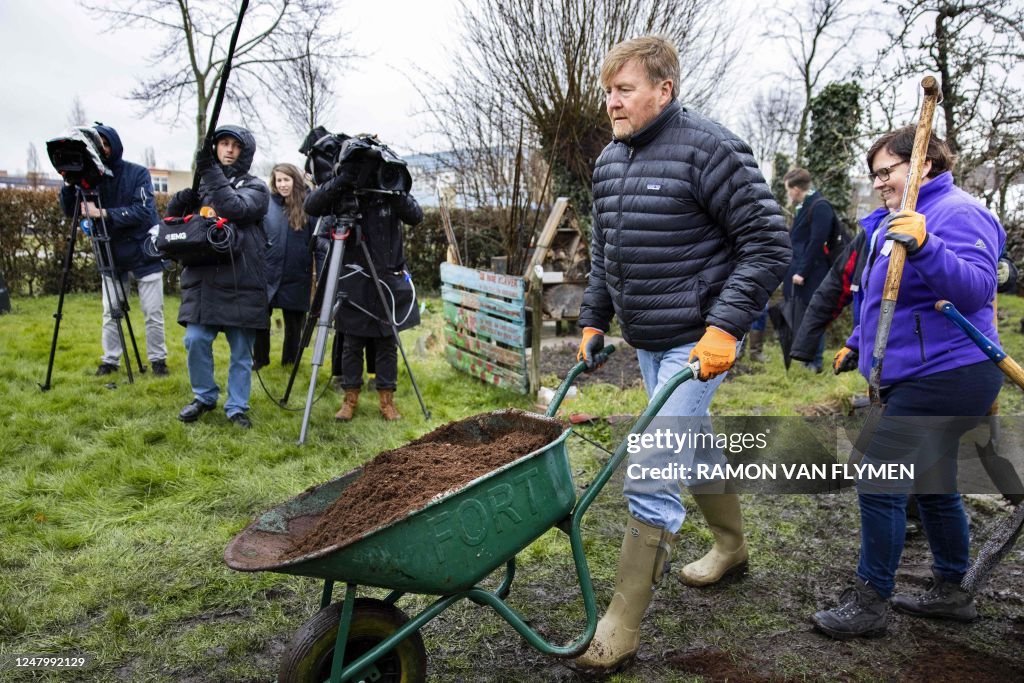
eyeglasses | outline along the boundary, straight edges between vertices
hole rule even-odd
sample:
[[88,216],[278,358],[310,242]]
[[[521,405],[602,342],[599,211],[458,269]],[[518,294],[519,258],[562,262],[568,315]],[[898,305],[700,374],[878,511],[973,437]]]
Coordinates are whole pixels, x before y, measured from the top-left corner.
[[895,168],[903,164],[908,164],[910,161],[901,161],[888,167],[880,168],[876,171],[867,173],[869,178],[873,183],[877,178],[883,182],[887,182]]

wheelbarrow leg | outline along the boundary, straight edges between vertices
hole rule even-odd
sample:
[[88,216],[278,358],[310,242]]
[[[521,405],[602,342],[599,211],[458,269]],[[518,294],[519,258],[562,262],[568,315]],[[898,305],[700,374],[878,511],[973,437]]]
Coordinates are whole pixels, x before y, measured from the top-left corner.
[[333,655],[330,683],[341,683],[341,677],[347,640],[352,619],[356,590],[356,584],[347,583],[341,617],[339,623],[336,642]]
[[320,605],[321,610],[330,606],[333,592],[334,581],[329,579],[324,581],[324,585]]

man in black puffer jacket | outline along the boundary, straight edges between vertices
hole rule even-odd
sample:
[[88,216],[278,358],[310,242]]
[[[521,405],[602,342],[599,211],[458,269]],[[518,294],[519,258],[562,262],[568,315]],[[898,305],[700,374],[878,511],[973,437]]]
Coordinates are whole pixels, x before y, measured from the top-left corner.
[[[97,188],[99,204],[86,200],[79,209],[82,216],[104,222],[109,236],[113,258],[112,271],[116,273],[116,279],[106,275],[102,276],[103,298],[103,319],[101,341],[103,353],[96,375],[107,375],[118,371],[123,350],[116,323],[111,316],[111,306],[121,295],[129,293],[131,278],[136,281],[146,332],[146,350],[154,375],[168,375],[163,310],[163,271],[160,257],[148,256],[142,248],[150,229],[159,222],[155,206],[151,176],[146,167],[123,160],[123,146],[116,129],[98,122],[94,128],[101,138],[103,159],[113,175],[104,177]],[[61,205],[66,215],[72,216],[75,210],[76,188],[67,183],[60,192]]]
[[[614,138],[597,160],[593,178],[592,267],[578,322],[584,330],[578,357],[592,366],[614,315],[619,320],[624,338],[636,348],[645,386],[650,397],[694,358],[700,361],[700,381],[682,383],[659,411],[658,416],[696,416],[693,426],[681,430],[677,421],[660,424],[678,433],[712,434],[708,409],[715,390],[735,360],[738,342],[762,309],[789,266],[791,248],[781,211],[756,165],[749,147],[724,127],[684,108],[675,100],[680,68],[675,47],[660,37],[642,37],[615,45],[605,58],[601,76]],[[680,498],[680,479],[645,478],[642,468],[692,468],[694,463],[725,463],[719,449],[643,449],[633,455],[624,486],[630,513],[622,545],[615,594],[589,649],[576,661],[585,668],[612,670],[635,654],[639,646],[639,626],[685,514]],[[707,493],[722,490],[721,483],[694,495],[716,540],[710,553],[682,569],[683,582],[704,586],[746,566],[747,554],[736,493]]]
[[194,399],[179,412],[179,420],[190,423],[216,407],[220,389],[214,379],[213,341],[220,331],[224,332],[231,349],[225,409],[228,420],[241,427],[250,428],[251,422],[248,416],[252,366],[252,349],[256,330],[269,328],[266,271],[266,240],[262,224],[269,202],[269,189],[264,182],[248,173],[256,150],[255,138],[246,128],[225,124],[214,131],[214,150],[202,149],[196,155],[196,169],[202,179],[197,197],[190,187],[175,194],[167,208],[171,216],[185,215],[205,206],[211,207],[219,217],[228,219],[240,235],[239,253],[228,263],[185,267],[181,275],[181,301],[178,322],[186,327],[184,339],[189,373]]

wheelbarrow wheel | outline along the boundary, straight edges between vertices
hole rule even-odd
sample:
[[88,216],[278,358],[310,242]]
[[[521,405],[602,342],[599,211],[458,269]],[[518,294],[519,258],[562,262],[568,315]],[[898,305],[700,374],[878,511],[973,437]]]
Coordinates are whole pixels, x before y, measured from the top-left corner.
[[[330,678],[333,657],[342,610],[343,602],[337,602],[322,610],[303,625],[295,635],[282,660],[277,683],[322,683]],[[345,649],[344,665],[353,662],[393,633],[409,620],[404,612],[390,604],[372,598],[357,598],[354,605],[351,625]],[[373,663],[380,675],[372,677],[374,681],[397,683],[419,683],[426,680],[426,653],[421,635],[417,630]]]

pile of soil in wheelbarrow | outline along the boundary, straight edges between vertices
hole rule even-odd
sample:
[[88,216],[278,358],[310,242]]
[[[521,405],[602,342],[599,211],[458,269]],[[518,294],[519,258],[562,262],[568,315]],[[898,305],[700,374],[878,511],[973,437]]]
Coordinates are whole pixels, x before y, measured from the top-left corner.
[[362,467],[362,473],[325,512],[308,534],[296,539],[294,547],[283,559],[291,559],[329,547],[346,545],[370,531],[391,524],[420,509],[438,496],[461,488],[470,482],[554,441],[563,432],[560,425],[510,413],[508,420],[488,420],[486,415],[469,418],[476,423],[467,425],[467,419],[447,424],[400,448],[380,453]]

